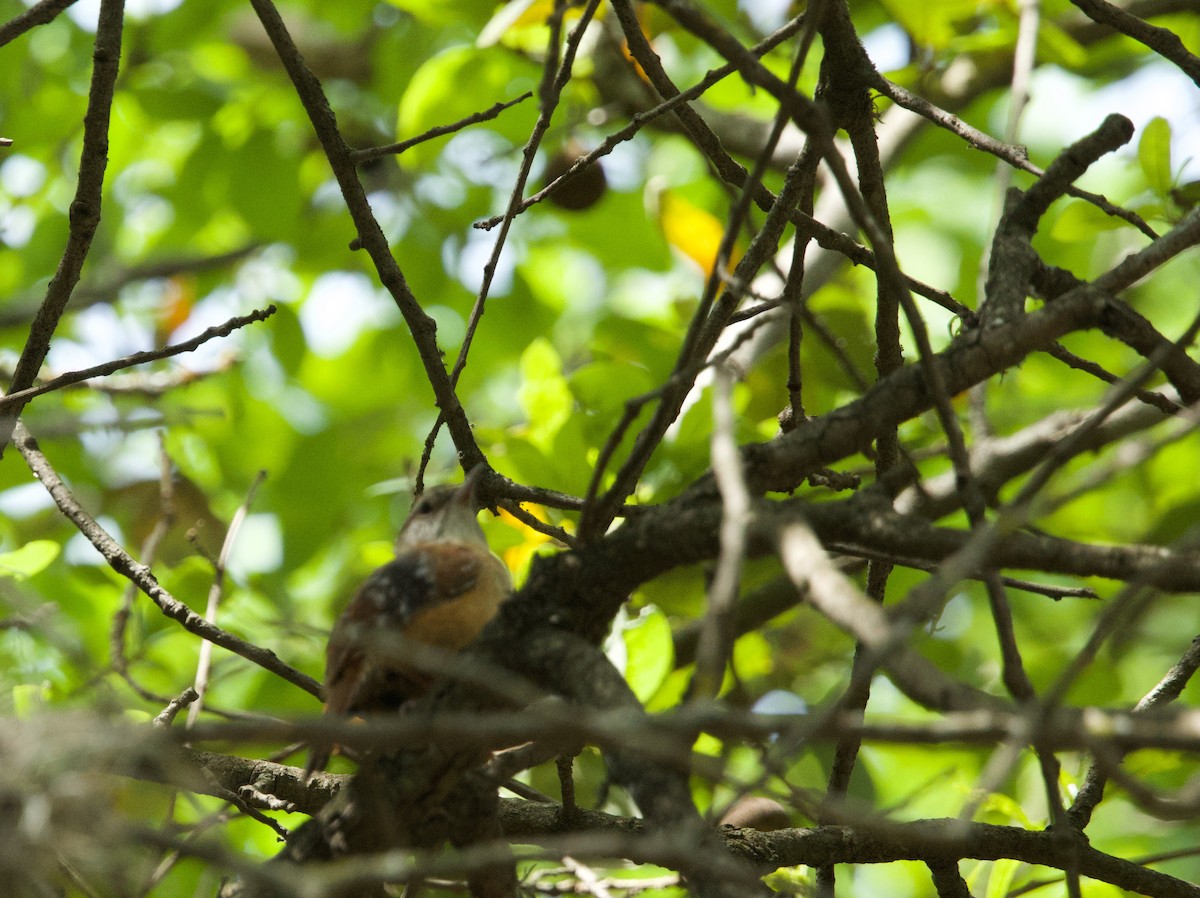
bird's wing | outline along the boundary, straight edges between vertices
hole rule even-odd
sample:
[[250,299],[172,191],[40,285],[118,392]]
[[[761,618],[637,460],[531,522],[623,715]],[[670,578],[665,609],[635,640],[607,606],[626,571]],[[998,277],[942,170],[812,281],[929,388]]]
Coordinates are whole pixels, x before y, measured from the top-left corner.
[[[450,601],[471,591],[479,583],[484,563],[492,558],[487,551],[464,543],[444,543],[416,545],[411,552],[420,554],[422,559],[420,569],[432,589],[422,603],[411,608],[410,614],[423,608]],[[410,552],[406,552],[396,562],[408,556]]]
[[[334,713],[351,713],[363,709],[364,693],[378,691],[382,687],[365,675],[371,643],[389,633],[404,634],[410,622],[423,611],[451,601],[468,593],[478,584],[486,557],[473,547],[457,543],[438,543],[413,546],[371,574],[359,589],[336,623],[327,646],[325,683],[327,709]],[[388,692],[406,690],[406,684],[397,684]]]

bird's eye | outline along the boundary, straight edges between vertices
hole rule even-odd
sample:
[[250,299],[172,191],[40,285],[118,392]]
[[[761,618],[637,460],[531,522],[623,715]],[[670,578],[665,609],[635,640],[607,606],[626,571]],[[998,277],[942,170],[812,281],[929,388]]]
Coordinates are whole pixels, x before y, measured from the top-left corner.
[[433,503],[431,499],[427,497],[423,497],[415,504],[413,511],[414,514],[427,514],[433,510]]

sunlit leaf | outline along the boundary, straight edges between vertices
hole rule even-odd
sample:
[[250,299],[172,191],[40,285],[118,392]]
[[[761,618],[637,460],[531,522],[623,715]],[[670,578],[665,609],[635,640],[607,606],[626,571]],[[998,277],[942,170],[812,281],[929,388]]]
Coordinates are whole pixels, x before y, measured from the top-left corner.
[[552,14],[555,6],[553,0],[510,0],[499,8],[481,31],[475,45],[481,47],[488,47],[498,43],[508,30],[524,26],[545,24]]
[[[653,198],[655,209],[660,226],[668,243],[677,251],[696,265],[707,275],[714,270],[726,228],[725,224],[711,213],[674,191],[664,189],[658,191]],[[725,269],[732,270],[741,256],[741,251],[735,242]]]
[[936,0],[926,3],[906,3],[901,0],[885,0],[885,6],[918,44],[935,49],[945,48],[956,34],[958,22],[978,13],[979,4],[973,0]]
[[[499,48],[477,48],[473,46],[460,46],[445,50],[425,63],[409,81],[399,105],[398,139],[407,139],[421,134],[434,127],[449,124],[486,109],[497,102],[509,101],[536,87],[540,72],[534,65]],[[522,144],[537,113],[531,104],[519,104],[483,126],[504,136],[515,145]],[[447,138],[440,138],[413,148],[406,157],[428,159],[441,150]],[[472,84],[470,92],[460,89],[464,83]]]
[[640,615],[622,630],[622,637],[626,646],[627,656],[625,675],[627,682],[641,701],[646,701],[656,692],[673,666],[674,657],[670,626],[665,615],[656,608],[650,606],[643,609]]
[[[526,572],[532,559],[539,549],[550,543],[551,537],[529,526],[506,510],[501,510],[499,517],[502,522],[517,535],[518,539],[502,551],[502,557],[508,567],[518,578]],[[546,524],[548,515],[542,507],[527,503],[522,505],[523,510]],[[493,542],[493,549],[499,552],[499,548]]]
[[18,549],[0,554],[0,577],[8,577],[13,579],[22,580],[35,575],[46,569],[60,554],[62,546],[51,540],[37,540],[27,543]]
[[572,412],[574,401],[563,373],[561,360],[549,342],[540,338],[531,342],[521,357],[520,368],[523,382],[518,393],[518,397],[531,423],[530,436],[535,440],[550,441]]
[[993,862],[986,889],[985,898],[1003,898],[1008,895],[1017,872],[1021,866],[1021,862],[1010,858],[1002,858]]
[[1072,200],[1063,210],[1054,221],[1050,234],[1057,240],[1068,241],[1094,240],[1094,236],[1097,231],[1115,230],[1128,225],[1122,219],[1109,215],[1091,203],[1084,200]]
[[1085,65],[1089,58],[1088,50],[1053,21],[1042,19],[1037,36],[1039,54],[1047,60],[1068,69],[1078,69]]
[[1171,125],[1160,116],[1154,118],[1144,127],[1138,145],[1138,159],[1143,173],[1152,190],[1160,196],[1166,196],[1172,185],[1171,152]]
[[49,694],[48,687],[44,684],[19,684],[12,687],[11,696],[14,714],[19,719],[29,718],[33,714],[42,709]]
[[480,27],[487,21],[494,5],[490,0],[388,0],[389,3],[421,20],[435,25]]

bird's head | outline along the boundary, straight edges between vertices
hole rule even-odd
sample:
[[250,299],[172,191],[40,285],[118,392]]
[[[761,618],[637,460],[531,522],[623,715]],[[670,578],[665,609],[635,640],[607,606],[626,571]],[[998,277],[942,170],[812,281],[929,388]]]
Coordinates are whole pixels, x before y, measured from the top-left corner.
[[472,468],[461,485],[442,485],[429,488],[418,497],[400,531],[396,543],[397,553],[417,544],[444,541],[479,544],[487,547],[486,539],[477,519],[479,507],[476,497],[476,489],[486,468],[482,464]]

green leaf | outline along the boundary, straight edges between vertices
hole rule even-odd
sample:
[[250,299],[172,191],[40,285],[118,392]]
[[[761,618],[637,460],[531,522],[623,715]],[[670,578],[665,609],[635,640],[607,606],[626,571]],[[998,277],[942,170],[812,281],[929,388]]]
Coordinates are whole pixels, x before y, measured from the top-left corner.
[[689,666],[670,671],[654,694],[645,703],[645,710],[650,713],[656,713],[676,707],[681,703],[690,684],[693,672],[693,667]]
[[1074,200],[1069,203],[1054,222],[1050,231],[1052,238],[1065,242],[1094,242],[1097,231],[1115,230],[1126,224],[1123,220],[1109,215],[1091,203],[1083,200]]
[[762,678],[769,674],[774,668],[772,647],[762,633],[752,631],[741,636],[735,643],[733,651],[733,665],[739,676],[745,678]]
[[11,694],[14,715],[19,719],[29,719],[35,713],[42,710],[50,692],[47,684],[17,684],[12,687]]
[[1171,163],[1171,126],[1163,117],[1155,117],[1144,128],[1138,147],[1138,157],[1141,168],[1151,189],[1160,196],[1167,196],[1172,184]]
[[489,0],[389,0],[390,4],[413,15],[417,19],[436,25],[455,26],[468,25],[473,31],[481,28],[490,18],[495,4]]
[[548,17],[553,11],[553,4],[540,0],[511,0],[499,8],[479,34],[477,45],[481,47],[491,46],[500,42],[510,29],[536,24],[544,26]]
[[1038,30],[1037,45],[1039,56],[1046,60],[1069,70],[1079,70],[1089,62],[1089,52],[1066,31],[1048,19],[1043,19]]
[[977,13],[978,5],[974,0],[933,0],[923,3],[911,3],[900,0],[884,0],[884,6],[913,38],[918,44],[935,49],[944,49],[958,33],[958,23]]
[[654,606],[643,607],[641,614],[623,630],[622,635],[627,655],[625,678],[640,701],[645,702],[655,693],[673,668],[674,658],[671,630],[666,616]]
[[276,303],[277,311],[268,325],[270,329],[273,352],[274,356],[288,375],[294,376],[307,357],[308,346],[298,316],[292,307],[284,303]]
[[46,569],[60,555],[61,547],[51,540],[34,540],[15,550],[0,555],[0,577],[9,577],[19,581],[35,575]]
[[562,362],[552,345],[544,339],[539,338],[530,343],[521,357],[520,366],[522,384],[518,392],[518,398],[531,423],[530,438],[541,445],[547,445],[573,411],[574,401],[562,372]]
[[257,236],[286,237],[300,216],[302,195],[298,184],[298,161],[292,154],[281,152],[274,137],[269,131],[258,130],[248,139],[245,144],[232,153],[229,171],[229,200]]
[[[458,46],[446,50],[429,60],[412,77],[399,105],[398,138],[402,140],[419,135],[436,126],[450,124],[487,108],[497,102],[511,100],[536,87],[540,72],[534,65],[499,48],[477,48],[473,46]],[[523,145],[536,118],[536,106],[527,102],[506,111],[481,127],[500,133],[514,145]],[[446,137],[414,146],[403,158],[432,159],[445,143]],[[471,90],[462,89],[468,83]]]
[[1001,898],[1008,894],[1016,873],[1022,862],[1008,858],[1000,858],[993,863],[984,898]]
[[571,391],[585,409],[600,412],[613,413],[621,410],[628,399],[646,392],[652,388],[653,382],[644,367],[629,362],[609,362],[599,361],[587,365],[573,372],[569,378]]

